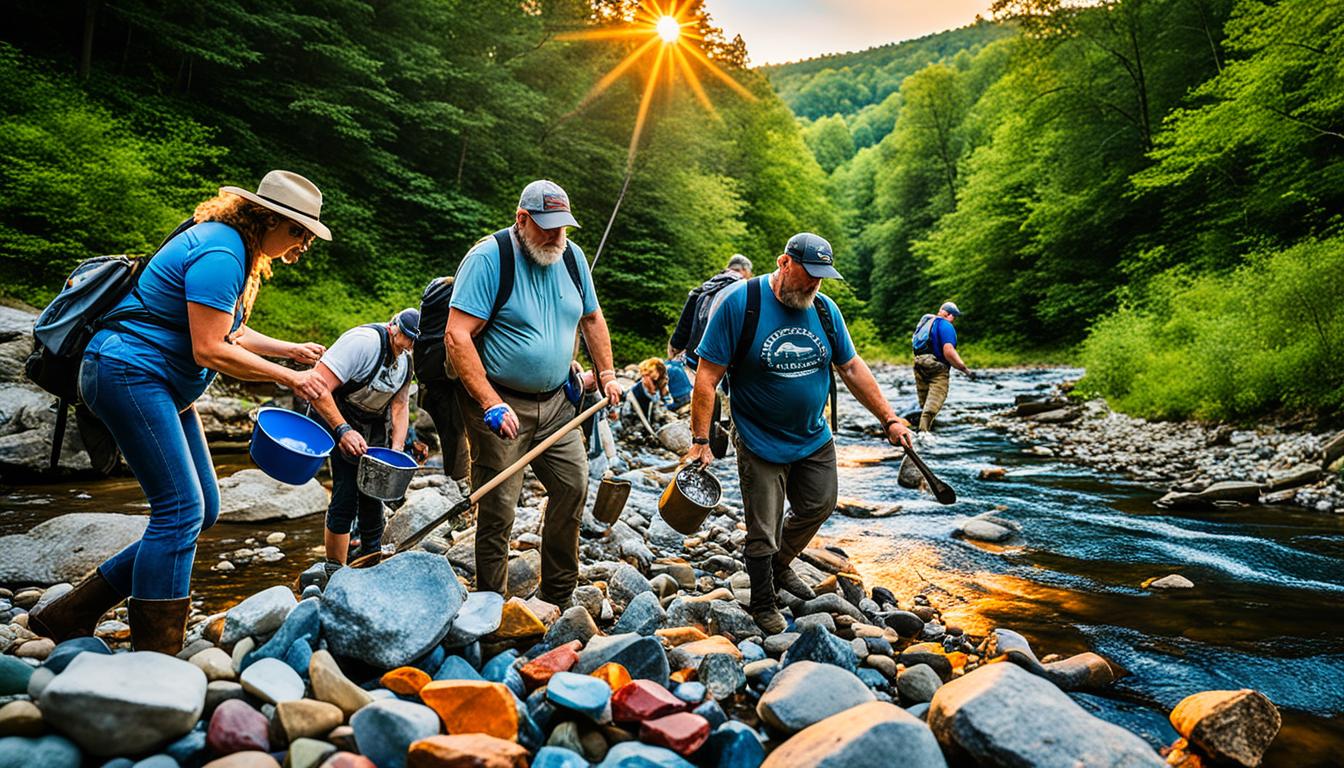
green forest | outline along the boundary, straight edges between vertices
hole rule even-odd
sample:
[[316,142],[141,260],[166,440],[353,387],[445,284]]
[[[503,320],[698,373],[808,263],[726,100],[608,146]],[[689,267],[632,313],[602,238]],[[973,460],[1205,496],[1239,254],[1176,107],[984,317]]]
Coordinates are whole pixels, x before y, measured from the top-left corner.
[[[659,73],[626,195],[594,275],[621,361],[659,351],[687,291],[738,251],[768,265],[792,233],[811,229],[830,238],[849,282],[829,284],[866,355],[904,361],[914,320],[947,298],[960,303],[968,364],[1065,360],[1087,367],[1082,389],[1134,414],[1166,418],[1247,419],[1266,414],[1329,416],[1344,407],[1344,230],[1344,3],[1301,0],[997,0],[991,18],[962,29],[856,53],[754,69],[742,40],[727,40],[699,0],[688,7],[704,51],[750,98],[700,67],[701,99],[683,74]],[[0,293],[40,306],[79,259],[102,253],[144,253],[220,184],[250,187],[272,167],[302,172],[322,187],[335,242],[317,244],[297,266],[279,267],[259,299],[253,322],[262,331],[328,343],[343,329],[415,303],[427,279],[452,272],[472,242],[509,222],[520,187],[535,177],[553,178],[568,190],[583,228],[571,235],[592,256],[623,184],[631,134],[651,72],[645,60],[593,97],[591,89],[644,41],[627,35],[576,39],[576,32],[626,27],[637,1],[225,0],[207,5],[176,0],[16,1],[0,31]]]

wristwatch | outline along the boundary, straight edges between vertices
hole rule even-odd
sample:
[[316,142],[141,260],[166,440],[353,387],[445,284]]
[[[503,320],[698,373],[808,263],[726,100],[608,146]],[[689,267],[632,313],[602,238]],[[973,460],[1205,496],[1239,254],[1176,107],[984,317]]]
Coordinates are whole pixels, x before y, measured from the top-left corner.
[[334,430],[336,438],[339,439],[345,434],[353,430],[353,428],[347,423],[343,423],[338,426]]
[[694,445],[707,445],[711,442],[708,437],[693,437],[692,441]]

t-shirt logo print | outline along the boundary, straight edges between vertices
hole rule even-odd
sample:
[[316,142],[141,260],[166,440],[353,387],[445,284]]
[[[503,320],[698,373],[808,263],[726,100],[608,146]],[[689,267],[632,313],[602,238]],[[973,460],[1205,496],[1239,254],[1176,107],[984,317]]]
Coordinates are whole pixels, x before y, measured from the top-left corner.
[[824,369],[828,354],[825,346],[819,337],[807,328],[791,327],[778,330],[768,336],[761,347],[760,355],[761,365],[766,371],[785,378],[795,378],[805,376],[819,369]]

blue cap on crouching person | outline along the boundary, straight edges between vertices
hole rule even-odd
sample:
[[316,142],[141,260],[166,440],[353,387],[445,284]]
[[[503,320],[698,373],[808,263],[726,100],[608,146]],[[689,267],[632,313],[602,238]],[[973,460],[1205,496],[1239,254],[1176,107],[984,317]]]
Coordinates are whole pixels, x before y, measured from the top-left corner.
[[570,211],[570,203],[567,193],[555,182],[543,179],[532,182],[525,187],[520,196],[518,207],[526,212],[539,227],[546,230],[554,229],[563,226],[580,227]]
[[942,304],[940,308],[940,311],[946,312],[954,317],[960,317],[962,313],[956,304],[950,301]]
[[832,248],[828,241],[816,234],[805,232],[792,236],[786,245],[785,253],[804,267],[808,274],[815,278],[823,278],[844,279],[834,266],[834,257]]
[[413,341],[417,341],[420,334],[420,313],[418,309],[412,308],[407,308],[398,313],[393,319],[401,332]]

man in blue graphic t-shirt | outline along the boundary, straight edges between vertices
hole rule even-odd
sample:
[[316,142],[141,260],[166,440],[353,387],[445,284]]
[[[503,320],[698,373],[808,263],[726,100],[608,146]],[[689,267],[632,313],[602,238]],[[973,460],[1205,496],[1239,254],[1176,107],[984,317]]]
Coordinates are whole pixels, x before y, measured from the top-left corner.
[[[786,622],[778,610],[776,586],[806,600],[816,596],[790,566],[835,508],[838,489],[834,442],[823,412],[830,391],[833,366],[857,400],[882,422],[886,437],[895,445],[909,444],[909,426],[895,414],[866,363],[856,353],[837,305],[818,291],[822,278],[842,278],[834,268],[832,246],[818,235],[803,232],[791,238],[777,261],[777,272],[731,286],[713,315],[696,352],[700,359],[692,401],[693,446],[685,459],[706,465],[713,459],[708,439],[715,389],[726,373],[730,377],[739,472],[746,516],[745,562],[751,583],[751,614],[762,630],[771,635],[785,630]],[[787,518],[782,511],[786,498],[792,508]]]

